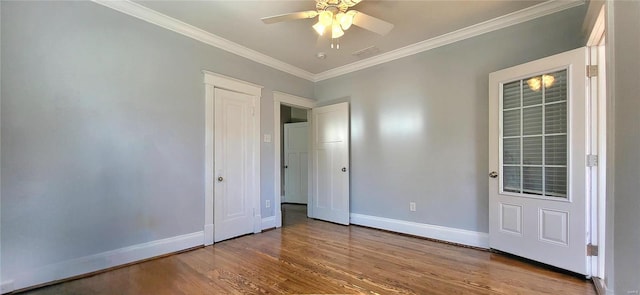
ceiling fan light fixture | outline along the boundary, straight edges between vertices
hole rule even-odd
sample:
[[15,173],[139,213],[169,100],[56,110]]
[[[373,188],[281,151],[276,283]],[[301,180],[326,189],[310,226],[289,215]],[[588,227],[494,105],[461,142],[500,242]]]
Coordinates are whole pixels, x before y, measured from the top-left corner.
[[320,23],[326,27],[331,26],[333,22],[333,13],[330,11],[325,11],[327,10],[320,12],[319,17],[319,23]]
[[321,36],[322,36],[324,32],[326,27],[321,23],[319,22],[312,26],[315,31]]
[[335,19],[334,21],[340,24],[341,24],[343,17],[344,19],[345,13],[341,12],[339,12],[335,15]]
[[338,19],[339,18],[337,18],[343,30],[348,30],[351,26],[353,23],[353,21],[354,17],[357,12],[353,10],[349,11],[345,12],[347,13],[343,13],[342,17]]
[[339,38],[344,35],[344,33],[339,24],[336,22],[337,23],[333,23],[332,28],[332,38],[335,39]]
[[349,7],[350,7],[354,6],[360,2],[362,1],[360,0],[343,0],[341,1],[345,4]]

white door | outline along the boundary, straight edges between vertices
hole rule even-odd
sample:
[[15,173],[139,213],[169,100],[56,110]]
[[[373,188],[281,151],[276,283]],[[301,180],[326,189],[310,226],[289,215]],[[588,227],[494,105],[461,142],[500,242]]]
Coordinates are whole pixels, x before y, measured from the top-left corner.
[[490,206],[490,247],[502,251],[582,274],[587,274],[587,192],[586,145],[588,141],[587,135],[586,48],[582,48],[492,73],[490,77],[490,105],[489,160],[490,176],[489,180]]
[[284,166],[285,174],[284,181],[285,185],[284,190],[284,202],[304,204],[308,203],[308,147],[309,145],[308,122],[302,122],[300,123],[292,123],[284,124]]
[[312,109],[312,155],[313,159],[312,180],[312,206],[309,206],[309,217],[347,225],[349,221],[349,106],[347,102],[338,104]]
[[215,179],[214,198],[214,241],[216,242],[253,232],[254,207],[252,202],[256,196],[256,189],[257,185],[254,172],[256,166],[254,154],[258,152],[255,147],[256,138],[255,133],[257,129],[254,114],[254,96],[216,88],[215,93],[215,162],[214,175]]

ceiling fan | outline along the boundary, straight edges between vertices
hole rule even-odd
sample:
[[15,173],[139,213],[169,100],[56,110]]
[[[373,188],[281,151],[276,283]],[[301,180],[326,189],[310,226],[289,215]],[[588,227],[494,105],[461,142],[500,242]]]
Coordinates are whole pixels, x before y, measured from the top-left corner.
[[363,0],[315,0],[316,4],[316,10],[305,11],[290,13],[267,17],[260,19],[266,24],[270,24],[287,21],[302,19],[308,19],[318,17],[318,22],[312,26],[317,33],[322,36],[328,27],[331,31],[331,38],[336,39],[344,36],[344,31],[349,29],[353,25],[354,25],[381,35],[386,35],[394,26],[393,24],[358,11],[349,9]]

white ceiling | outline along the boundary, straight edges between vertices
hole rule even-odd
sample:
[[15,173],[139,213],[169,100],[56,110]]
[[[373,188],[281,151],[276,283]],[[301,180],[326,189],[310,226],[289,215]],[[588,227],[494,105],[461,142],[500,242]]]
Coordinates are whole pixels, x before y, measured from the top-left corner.
[[[331,49],[329,36],[319,37],[311,27],[318,19],[306,19],[266,25],[259,18],[286,13],[315,9],[315,0],[217,1],[136,1],[137,3],[231,41],[312,73],[316,74],[366,58],[373,55],[353,56],[353,52],[375,45],[380,50],[375,54],[380,54],[438,36],[538,4],[544,1],[516,0],[495,0],[483,1],[479,0],[421,1],[384,1],[364,0],[353,8],[392,23],[396,26],[387,36],[381,36],[355,26],[349,29],[340,40],[340,49]],[[325,52],[327,57],[323,60],[316,58],[317,52]]]

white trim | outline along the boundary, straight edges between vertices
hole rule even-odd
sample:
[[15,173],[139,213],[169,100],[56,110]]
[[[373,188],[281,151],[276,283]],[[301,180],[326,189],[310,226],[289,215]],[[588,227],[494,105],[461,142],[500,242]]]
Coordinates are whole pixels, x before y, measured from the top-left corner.
[[273,91],[274,101],[278,101],[285,105],[287,105],[301,108],[312,109],[315,105],[316,101],[308,98],[301,97],[286,93],[277,91]]
[[199,41],[284,72],[313,82],[317,82],[349,73],[439,47],[527,21],[567,9],[584,4],[585,0],[572,0],[560,1],[552,0],[477,24],[449,33],[410,45],[366,59],[315,74],[243,46],[191,25],[141,5],[128,0],[111,1],[107,0],[92,0],[93,2],[140,19]]
[[[215,148],[214,141],[214,97],[215,89],[214,85],[207,84],[205,87],[205,171],[204,175],[205,179],[205,200],[204,204],[205,210],[204,239],[204,245],[206,246],[214,243],[214,221],[213,217],[214,199],[214,185],[213,181],[214,175],[214,152]],[[205,72],[205,80],[207,75]]]
[[208,85],[212,85],[216,88],[219,88],[247,94],[260,97],[263,86],[220,74],[211,71],[203,70],[204,78],[204,83]]
[[339,67],[314,75],[314,81],[316,82],[340,76],[349,73],[384,63],[450,44],[456,42],[521,23],[584,4],[584,0],[579,0],[557,1],[550,0],[512,13],[489,20],[442,35],[416,43],[369,58]]
[[592,30],[589,35],[589,39],[587,41],[587,46],[596,46],[600,45],[600,43],[605,34],[606,25],[605,16],[605,9],[604,5],[602,5],[594,24]]
[[488,233],[472,231],[428,224],[407,221],[352,213],[350,215],[350,222],[353,224],[407,234],[428,238],[488,249],[489,247],[489,237]]
[[[204,232],[203,239],[204,237],[203,245],[208,246],[208,245],[212,245],[214,242],[215,227],[213,223],[209,224],[205,224],[204,227]],[[213,205],[214,204],[210,204],[211,208]]]
[[8,280],[0,283],[0,294],[3,294],[11,292],[15,290],[13,283],[13,280]]
[[274,228],[276,227],[276,220],[275,216],[272,216],[268,217],[262,218],[261,223],[261,229],[264,230]]
[[48,265],[35,269],[28,270],[14,275],[12,290],[5,290],[4,287],[12,287],[4,281],[2,292],[8,292],[42,284],[98,271],[114,267],[179,251],[203,245],[202,244],[204,232],[195,232],[192,233],[135,245],[87,256]]
[[262,141],[261,132],[261,94],[258,94],[254,100],[254,123],[255,137],[253,150],[254,152],[254,169],[253,171],[254,175],[253,180],[254,178],[253,190],[255,194],[254,205],[255,210],[254,213],[254,233],[260,233],[262,230],[261,223],[262,219],[261,214],[261,145]]
[[[280,128],[281,122],[281,114],[280,109],[281,105],[293,106],[293,107],[310,110],[314,107],[316,102],[313,100],[281,92],[275,91],[273,92],[274,106],[274,134],[273,138],[274,146],[274,197],[274,201],[275,227],[282,227],[281,198],[281,140],[281,136],[282,136]],[[311,122],[310,117],[308,113],[307,118],[308,122]],[[309,190],[311,187],[309,184]]]
[[[604,34],[604,30],[605,26],[604,21],[604,14],[605,0],[591,0],[588,4],[587,11],[583,23],[582,28],[584,36],[588,37],[586,44],[588,46],[594,46],[598,44],[593,41],[600,41],[598,40],[594,40],[595,35],[601,34],[600,35]],[[600,28],[602,30],[600,33]]]
[[176,19],[141,5],[128,0],[120,0],[116,1],[104,0],[92,0],[93,2],[137,18],[188,37],[234,54],[290,74],[311,81],[313,80],[313,74],[294,66],[228,40],[199,28]]
[[[598,72],[597,76],[589,78],[590,131],[591,137],[589,154],[593,154],[598,156],[597,166],[590,168],[589,176],[591,180],[590,196],[591,202],[591,209],[588,213],[590,219],[591,243],[598,246],[598,256],[590,257],[591,269],[591,275],[602,279],[606,277],[605,269],[606,245],[606,198],[607,176],[606,170],[607,164],[607,102],[606,81],[607,77],[606,66],[606,49],[602,42],[605,37],[606,23],[604,2],[591,1],[589,11],[593,14],[592,10],[597,12],[597,16],[591,20],[592,26],[587,43],[589,50],[589,65],[598,65]],[[584,26],[588,26],[586,19]]]
[[260,134],[260,126],[261,94],[263,86],[251,83],[209,71],[203,69],[205,89],[205,204],[204,241],[204,245],[210,245],[214,243],[214,234],[215,230],[214,219],[214,153],[215,149],[214,140],[214,133],[215,129],[214,122],[215,88],[219,88],[254,96],[254,115],[255,129],[254,152],[254,178],[256,183],[252,184],[255,195],[253,198],[254,217],[253,224],[254,233],[261,232],[260,195],[260,145],[261,141]]

